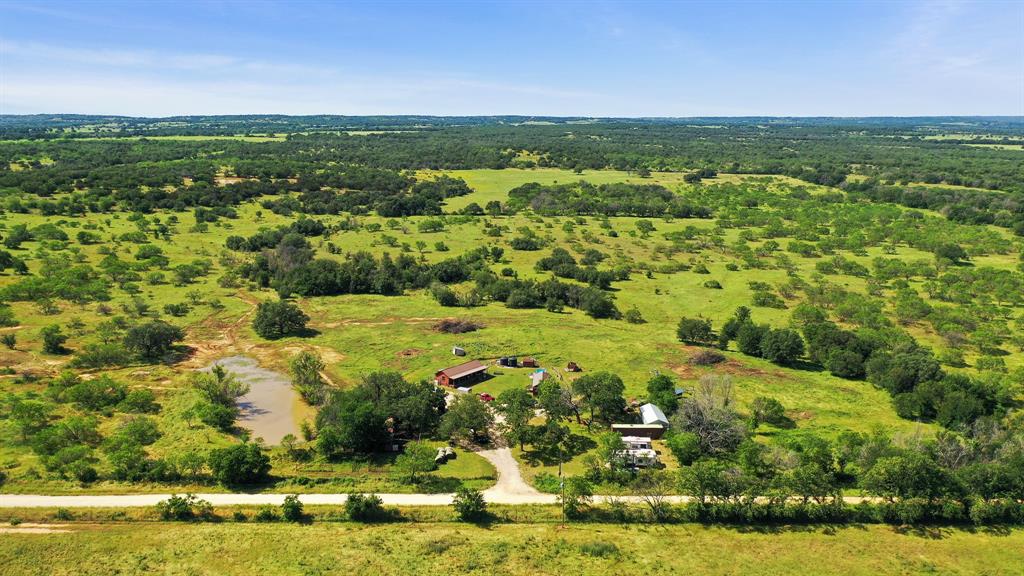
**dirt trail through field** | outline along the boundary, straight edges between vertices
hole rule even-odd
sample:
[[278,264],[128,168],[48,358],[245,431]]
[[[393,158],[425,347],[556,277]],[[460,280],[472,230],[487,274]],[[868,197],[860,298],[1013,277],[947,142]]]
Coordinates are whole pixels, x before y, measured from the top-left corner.
[[190,331],[188,340],[193,351],[192,355],[183,363],[184,367],[198,368],[203,367],[220,358],[235,353],[243,353],[253,346],[247,346],[245,350],[239,349],[239,332],[249,319],[255,312],[260,301],[251,295],[240,291],[234,296],[250,305],[250,309],[245,312],[232,322],[224,324],[217,318],[212,316],[203,321],[197,329],[206,330],[217,333],[219,338],[192,337],[196,330]]
[[27,523],[7,526],[0,526],[0,534],[42,534],[65,533],[71,532],[66,525]]

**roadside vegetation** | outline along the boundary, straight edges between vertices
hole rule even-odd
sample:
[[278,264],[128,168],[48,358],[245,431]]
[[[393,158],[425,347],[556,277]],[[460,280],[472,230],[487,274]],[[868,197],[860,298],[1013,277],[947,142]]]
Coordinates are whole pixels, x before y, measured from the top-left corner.
[[[965,521],[1024,494],[1020,404],[1024,387],[1024,202],[1018,152],[927,138],[928,126],[845,127],[739,126],[727,135],[693,125],[468,126],[361,134],[297,130],[286,137],[183,139],[140,121],[103,135],[60,125],[5,126],[0,144],[0,395],[0,479],[7,492],[211,491],[243,488],[295,492],[450,492],[485,488],[495,480],[493,468],[472,451],[497,441],[511,446],[528,480],[541,491],[557,491],[560,465],[582,509],[590,493],[692,494],[736,506],[755,498],[797,499],[823,505],[846,493],[917,503],[903,519]],[[290,376],[299,401],[291,408],[302,430],[272,447],[251,432],[237,405],[249,389],[229,372],[196,372],[233,353]],[[655,444],[665,469],[640,474],[619,460],[620,444],[609,425],[637,421],[636,404],[655,402],[670,416],[673,431]],[[552,376],[530,396],[526,370],[492,366],[489,378],[450,400],[431,383],[435,371],[456,363],[453,346],[489,363],[503,356],[535,356]],[[434,462],[438,447],[457,446],[457,458]],[[910,136],[897,147],[879,132],[894,130]],[[1011,512],[993,512],[993,522],[1020,521]],[[254,124],[234,133],[267,134]],[[1012,126],[984,126],[987,137]]]

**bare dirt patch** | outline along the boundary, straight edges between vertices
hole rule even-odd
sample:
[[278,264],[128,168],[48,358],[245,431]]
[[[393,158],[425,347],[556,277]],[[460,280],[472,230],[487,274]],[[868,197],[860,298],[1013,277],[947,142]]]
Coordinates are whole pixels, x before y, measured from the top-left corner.
[[424,349],[414,348],[409,348],[396,353],[397,356],[403,358],[409,358],[418,356],[424,353]]
[[42,534],[65,533],[71,532],[67,525],[53,524],[25,523],[15,525],[0,526],[0,534]]

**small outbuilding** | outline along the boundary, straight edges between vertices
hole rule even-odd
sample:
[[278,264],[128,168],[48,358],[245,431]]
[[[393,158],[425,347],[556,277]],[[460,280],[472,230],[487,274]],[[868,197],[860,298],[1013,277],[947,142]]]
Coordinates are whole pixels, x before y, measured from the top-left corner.
[[569,372],[581,372],[582,370],[580,366],[575,362],[570,361],[567,365],[566,370]]
[[466,387],[478,382],[486,375],[487,366],[476,360],[470,360],[470,361],[436,372],[435,377],[435,383],[441,386],[456,387]]
[[527,357],[522,358],[521,363],[522,367],[530,367],[535,368],[539,367],[539,362],[535,358],[527,356]]
[[668,419],[662,410],[658,406],[648,403],[640,406],[640,413],[643,424],[648,425],[660,424],[666,428],[669,424]]
[[453,355],[458,356],[465,356],[466,354],[466,350],[458,346],[454,346],[452,350]]
[[550,375],[546,370],[542,369],[538,369],[533,372],[529,376],[531,383],[531,387],[538,387],[542,381],[549,379]]

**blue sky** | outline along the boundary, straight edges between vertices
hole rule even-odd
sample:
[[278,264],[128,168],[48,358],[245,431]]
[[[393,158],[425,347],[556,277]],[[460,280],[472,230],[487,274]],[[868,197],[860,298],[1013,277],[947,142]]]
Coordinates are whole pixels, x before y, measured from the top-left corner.
[[85,113],[159,116],[185,114],[282,113],[478,115],[499,114],[598,116],[819,115],[1024,115],[1024,2],[606,2],[287,2],[20,2],[0,0],[0,113]]

